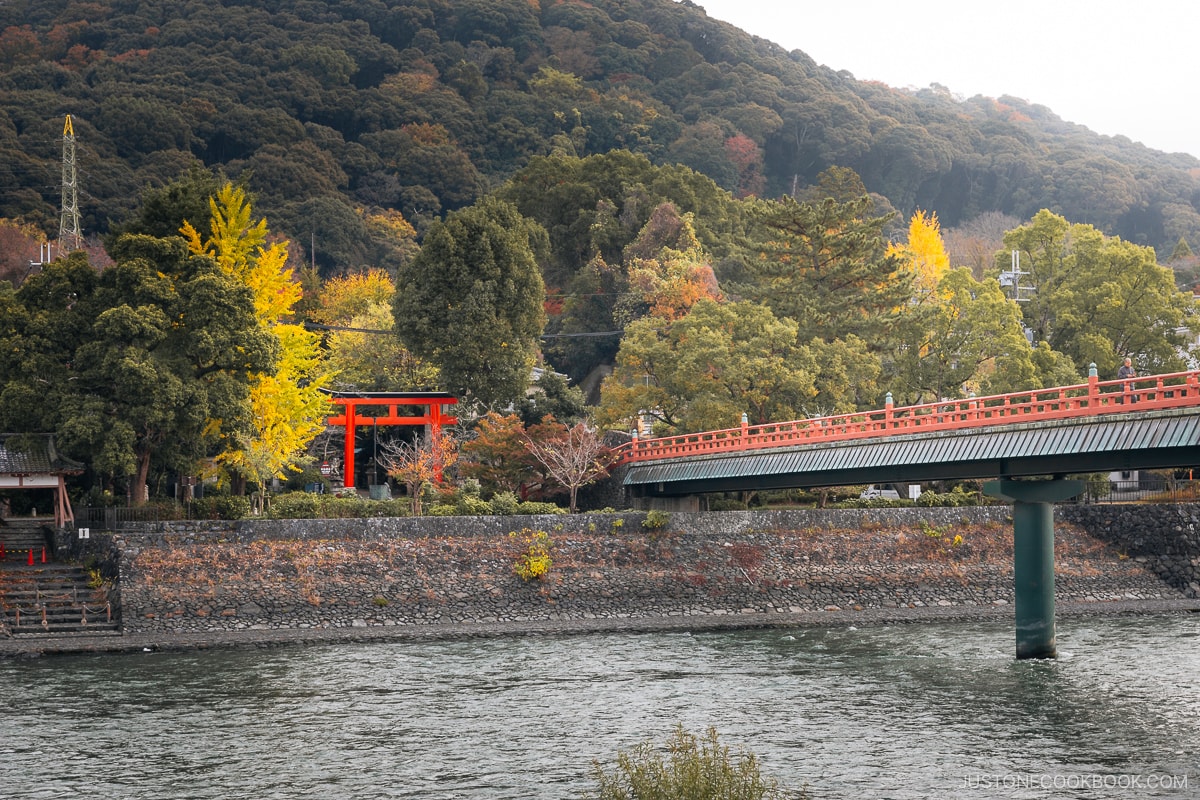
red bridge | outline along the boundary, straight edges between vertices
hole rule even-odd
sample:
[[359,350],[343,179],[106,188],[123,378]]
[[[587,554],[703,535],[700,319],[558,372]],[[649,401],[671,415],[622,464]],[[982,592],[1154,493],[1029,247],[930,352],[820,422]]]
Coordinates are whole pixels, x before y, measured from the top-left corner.
[[932,403],[819,418],[633,441],[623,451],[624,485],[639,504],[664,508],[699,508],[698,496],[716,492],[992,477],[984,493],[1013,503],[1015,611],[1018,658],[1055,657],[1053,504],[1080,494],[1085,483],[1065,476],[1099,471],[1188,467],[1200,464],[1200,372],[1192,371],[1118,381],[1098,381],[1094,367],[1087,383],[1050,389]]
[[627,463],[815,444],[823,444],[908,434],[946,432],[1019,423],[1031,423],[1158,410],[1200,407],[1200,371],[1187,371],[1125,380],[1099,381],[1094,373],[1086,383],[1040,390],[896,407],[889,402],[880,410],[757,425],[650,439],[637,439],[622,448],[621,463]]

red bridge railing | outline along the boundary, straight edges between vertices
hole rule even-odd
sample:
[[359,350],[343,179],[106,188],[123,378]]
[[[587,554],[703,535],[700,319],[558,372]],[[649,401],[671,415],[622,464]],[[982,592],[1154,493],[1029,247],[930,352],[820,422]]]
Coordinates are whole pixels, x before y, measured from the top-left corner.
[[620,448],[619,463],[623,463],[869,438],[1101,415],[1200,406],[1200,370],[1101,382],[1094,375],[1084,384],[899,407],[886,404],[885,409],[767,424],[657,438],[636,439]]

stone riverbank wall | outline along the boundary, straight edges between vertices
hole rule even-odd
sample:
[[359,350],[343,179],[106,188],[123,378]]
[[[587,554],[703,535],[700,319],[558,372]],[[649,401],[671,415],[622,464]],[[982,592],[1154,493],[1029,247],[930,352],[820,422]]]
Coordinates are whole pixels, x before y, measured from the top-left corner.
[[[163,523],[76,539],[61,531],[60,553],[91,558],[119,579],[114,587],[126,633],[199,635],[216,631],[608,619],[934,606],[995,606],[1013,602],[1011,509],[995,506],[975,508],[759,511],[668,514],[662,527],[646,528],[647,513],[587,514],[569,516],[404,518]],[[1095,601],[1200,597],[1200,506],[1061,506],[1056,525],[1057,594],[1060,600]],[[513,571],[532,532],[548,534],[552,567],[542,579],[524,581]]]

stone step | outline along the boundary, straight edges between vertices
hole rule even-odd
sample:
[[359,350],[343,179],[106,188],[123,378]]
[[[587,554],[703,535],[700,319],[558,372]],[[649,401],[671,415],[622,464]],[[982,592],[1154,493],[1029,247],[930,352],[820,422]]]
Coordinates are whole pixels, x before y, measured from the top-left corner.
[[10,626],[9,631],[14,637],[57,636],[74,634],[91,636],[96,635],[121,635],[118,622],[109,624],[103,623],[85,625],[59,624],[51,624],[44,626],[14,628]]
[[111,609],[107,601],[88,585],[90,578],[88,571],[77,565],[50,563],[33,567],[6,567],[0,574],[0,604],[6,629],[14,636],[81,635],[120,634],[120,625],[116,609]]
[[45,614],[32,610],[21,609],[19,614],[15,609],[6,614],[5,619],[10,630],[26,628],[39,628],[46,624],[53,626],[73,625],[88,626],[116,626],[116,621],[103,609],[95,610],[91,613],[84,614],[78,609],[61,609],[53,613],[48,610]]
[[17,533],[7,532],[0,530],[0,541],[5,547],[9,549],[31,545],[35,545],[40,546],[46,543],[46,537],[40,532],[33,531]]

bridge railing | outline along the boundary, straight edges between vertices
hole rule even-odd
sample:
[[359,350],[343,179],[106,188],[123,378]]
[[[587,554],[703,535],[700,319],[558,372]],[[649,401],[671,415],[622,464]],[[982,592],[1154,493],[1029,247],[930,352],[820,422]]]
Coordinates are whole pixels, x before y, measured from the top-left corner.
[[980,397],[948,400],[895,408],[890,402],[879,410],[741,427],[655,438],[637,438],[620,449],[621,463],[809,444],[1020,423],[1195,406],[1200,406],[1200,371],[1189,371],[1120,380],[1100,381],[1094,375],[1082,384]]

